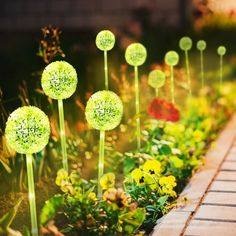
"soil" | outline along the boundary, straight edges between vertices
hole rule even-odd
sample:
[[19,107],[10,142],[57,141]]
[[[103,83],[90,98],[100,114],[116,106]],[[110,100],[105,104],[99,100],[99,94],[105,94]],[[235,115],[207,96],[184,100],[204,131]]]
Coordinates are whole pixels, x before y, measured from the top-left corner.
[[[1,196],[0,197],[0,217],[7,213],[16,204],[20,197],[23,197],[23,200],[19,208],[16,216],[11,226],[14,229],[21,231],[24,225],[28,227],[30,230],[30,216],[29,209],[28,196],[27,192],[10,192],[6,194]],[[59,188],[55,185],[55,178],[53,177],[46,181],[42,181],[38,183],[36,183],[36,197],[37,211],[39,215],[40,213],[45,201],[47,200],[55,194],[59,192]]]

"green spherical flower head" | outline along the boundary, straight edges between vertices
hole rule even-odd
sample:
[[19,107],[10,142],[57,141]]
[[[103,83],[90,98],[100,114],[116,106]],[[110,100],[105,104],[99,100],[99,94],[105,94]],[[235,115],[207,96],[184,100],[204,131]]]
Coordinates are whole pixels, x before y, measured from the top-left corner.
[[160,70],[156,70],[158,69],[151,71],[149,74],[148,79],[148,83],[150,86],[154,88],[158,88],[162,87],[165,83],[165,73],[164,73]]
[[179,56],[177,52],[173,51],[170,51],[166,53],[165,58],[165,63],[170,66],[174,66],[178,64],[179,60]]
[[185,50],[190,50],[192,47],[192,42],[191,38],[184,36],[186,37],[182,37],[179,42],[179,46],[182,50],[187,51]]
[[25,154],[29,154],[36,153],[42,150],[47,144],[49,139],[50,133],[50,127],[49,120],[45,113],[38,108],[33,106],[25,106],[15,110],[15,111],[11,113],[7,121],[6,126],[5,132],[7,141],[9,145],[19,153]]
[[199,40],[197,43],[197,49],[201,51],[205,50],[206,48],[206,42],[203,40]]
[[68,63],[64,61],[56,61],[51,63],[44,69],[41,80],[42,87],[46,95],[54,99],[65,99],[70,97],[75,92],[77,85],[77,74],[75,69]]
[[103,51],[107,51],[111,50],[114,46],[115,42],[115,37],[113,33],[111,31],[107,30],[103,30],[101,31],[97,34],[95,43],[96,43],[97,48]]
[[145,61],[147,56],[147,52],[145,47],[142,44],[138,43],[131,43],[127,48],[125,52],[125,58],[128,64],[132,65],[133,66],[138,66],[142,65]]
[[225,55],[226,51],[226,48],[223,46],[219,46],[217,50],[217,53],[222,56]]
[[105,90],[101,91],[99,91],[93,94],[88,101],[87,104],[85,111],[85,114],[87,122],[95,129],[100,130],[111,130],[118,126],[122,118],[123,112],[123,105],[119,97],[113,92]]

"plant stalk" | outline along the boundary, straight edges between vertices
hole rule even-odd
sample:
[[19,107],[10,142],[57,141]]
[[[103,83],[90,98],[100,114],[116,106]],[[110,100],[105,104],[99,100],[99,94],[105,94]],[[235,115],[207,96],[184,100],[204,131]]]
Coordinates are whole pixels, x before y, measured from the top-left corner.
[[98,171],[98,197],[101,198],[102,198],[102,189],[100,184],[100,180],[104,173],[104,160],[105,144],[105,132],[104,130],[100,130],[100,134],[99,147],[99,154]]
[[65,130],[64,117],[63,100],[58,100],[58,104],[59,118],[60,134],[61,145],[62,155],[62,159],[63,167],[68,173],[68,162],[66,146],[66,141]]
[[107,56],[107,51],[104,51],[104,66],[105,80],[105,89],[108,90],[109,89],[108,80],[108,63],[107,59],[108,61]]
[[200,58],[201,72],[201,84],[202,88],[203,88],[205,84],[204,79],[204,67],[203,56],[203,52],[201,49],[200,54]]
[[220,88],[222,86],[223,80],[223,57],[224,56],[220,55]]
[[32,154],[26,154],[27,173],[28,181],[28,195],[30,208],[31,224],[31,230],[32,236],[38,236],[37,216],[36,206],[35,193],[34,179],[33,168],[33,158]]
[[159,95],[159,89],[157,88],[155,89],[156,95],[157,98]]
[[170,71],[171,85],[171,100],[174,105],[175,103],[175,95],[174,80],[174,71],[173,66],[170,66]]
[[136,115],[136,128],[137,144],[137,149],[139,150],[141,146],[141,130],[140,113],[140,107],[139,98],[140,100],[139,95],[139,89],[138,72],[138,67],[136,66],[134,67],[135,79],[135,99]]
[[189,61],[188,52],[189,51],[185,50],[185,54],[186,68],[187,79],[188,83],[189,94],[191,97],[192,93],[191,85],[190,70]]

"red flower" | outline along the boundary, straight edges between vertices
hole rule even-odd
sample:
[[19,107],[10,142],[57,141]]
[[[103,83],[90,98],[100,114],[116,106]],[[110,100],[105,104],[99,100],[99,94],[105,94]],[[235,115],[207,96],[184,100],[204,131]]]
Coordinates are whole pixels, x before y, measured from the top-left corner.
[[180,119],[180,115],[179,112],[175,106],[171,103],[163,99],[155,98],[151,101],[151,102],[147,110],[147,113],[152,117],[157,119],[169,121],[176,122]]

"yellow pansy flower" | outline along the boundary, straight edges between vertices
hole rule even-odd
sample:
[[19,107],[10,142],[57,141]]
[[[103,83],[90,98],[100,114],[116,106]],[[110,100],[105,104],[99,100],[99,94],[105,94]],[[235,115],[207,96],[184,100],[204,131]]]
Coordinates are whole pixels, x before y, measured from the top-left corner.
[[212,126],[212,122],[211,118],[208,118],[204,120],[202,124],[202,128],[206,131],[209,131],[210,130]]
[[148,162],[147,160],[143,166],[143,171],[147,173],[152,175],[159,174],[161,171],[161,163],[159,161],[155,160],[148,160]]
[[134,169],[131,173],[131,176],[132,178],[138,185],[143,184],[144,184],[144,173],[141,171],[143,170],[141,170],[137,168],[138,169]]
[[159,183],[161,187],[160,192],[163,195],[169,195],[173,197],[176,197],[176,193],[173,189],[176,185],[176,181],[175,177],[171,175],[171,176],[166,177],[162,177],[159,179]]
[[57,173],[56,182],[55,180],[56,185],[61,186],[63,182],[68,181],[68,172],[66,170],[62,169],[60,169]]
[[155,177],[154,175],[149,174],[145,174],[144,176],[144,180],[145,184],[149,186],[152,190],[155,190],[158,186],[158,181]]
[[165,127],[164,130],[165,134],[170,135],[175,137],[181,135],[185,130],[185,126],[182,124],[176,124],[171,122],[167,122]]
[[90,192],[88,195],[88,198],[92,201],[97,201],[97,198],[95,193],[94,192]]
[[203,140],[204,133],[203,132],[199,130],[195,130],[193,134],[194,138],[193,136],[195,142],[199,142]]
[[107,190],[106,189],[114,187],[115,181],[115,174],[113,173],[109,173],[105,174],[101,177],[100,182],[100,184],[103,190]]
[[176,178],[173,176],[172,175],[168,176],[167,177],[165,176],[160,178],[159,181],[160,185],[162,186],[166,185],[174,187],[176,186]]

